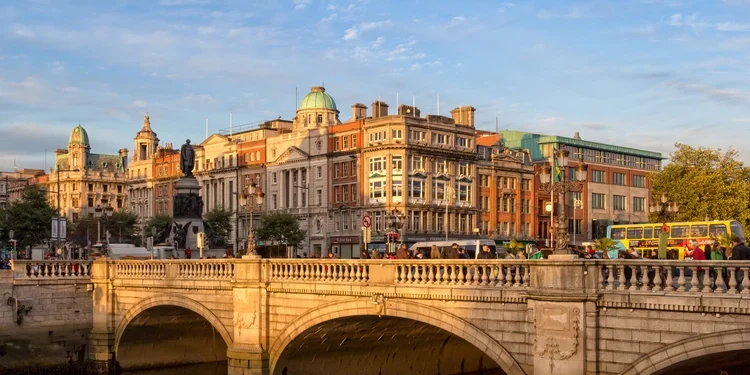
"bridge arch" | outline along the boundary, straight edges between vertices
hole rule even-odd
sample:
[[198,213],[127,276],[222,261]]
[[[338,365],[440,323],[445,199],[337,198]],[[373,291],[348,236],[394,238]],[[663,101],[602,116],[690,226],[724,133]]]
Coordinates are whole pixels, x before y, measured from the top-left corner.
[[199,302],[184,296],[175,294],[163,294],[143,299],[129,309],[121,318],[115,332],[114,353],[118,353],[120,342],[124,333],[128,326],[138,315],[147,310],[155,307],[164,306],[177,306],[191,311],[202,317],[211,324],[220,335],[228,347],[231,347],[233,340],[228,330],[217,316]]
[[426,305],[410,302],[391,300],[386,300],[382,303],[386,306],[374,305],[369,298],[360,298],[325,304],[309,310],[300,315],[299,319],[287,325],[272,343],[269,351],[271,373],[275,373],[275,367],[285,349],[296,338],[307,330],[319,324],[336,319],[363,316],[378,316],[402,318],[420,322],[440,328],[450,333],[474,346],[485,354],[502,368],[508,375],[525,375],[524,371],[507,350],[493,338],[469,322],[445,311]]
[[750,328],[741,330],[723,331],[695,336],[667,345],[643,356],[623,370],[619,375],[649,375],[654,374],[685,361],[722,353],[744,350],[750,349]]

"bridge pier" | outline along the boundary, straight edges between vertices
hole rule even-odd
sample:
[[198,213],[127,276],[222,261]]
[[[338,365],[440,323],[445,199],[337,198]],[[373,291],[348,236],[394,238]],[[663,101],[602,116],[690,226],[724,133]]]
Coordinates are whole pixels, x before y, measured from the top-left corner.
[[93,287],[93,326],[88,338],[86,368],[87,374],[116,374],[118,369],[115,350],[115,328],[112,322],[112,317],[114,313],[110,276],[110,269],[106,257],[92,262],[91,280]]
[[240,345],[236,345],[227,350],[228,370],[228,375],[270,375],[269,356],[267,351],[258,350],[253,348],[244,347]]
[[270,371],[268,347],[269,347],[268,334],[267,297],[263,281],[268,279],[264,274],[268,272],[260,257],[251,254],[243,256],[241,260],[236,263],[233,293],[233,302],[234,310],[233,319],[234,343],[227,349],[228,369],[228,375],[269,375]]

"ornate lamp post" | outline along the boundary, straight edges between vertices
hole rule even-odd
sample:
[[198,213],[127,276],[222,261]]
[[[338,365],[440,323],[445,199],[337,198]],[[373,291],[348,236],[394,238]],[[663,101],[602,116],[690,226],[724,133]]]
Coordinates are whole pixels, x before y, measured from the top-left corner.
[[255,244],[253,224],[253,216],[256,205],[260,208],[263,203],[264,193],[258,189],[258,185],[253,181],[248,187],[245,201],[249,216],[247,254],[257,257],[258,255],[256,251]]
[[[387,224],[386,225],[386,237],[387,249],[388,253],[395,252],[390,245],[394,244],[398,241],[403,242],[403,232],[399,233],[404,227],[405,214],[396,209],[387,214],[385,219]],[[398,235],[398,239],[396,238]]]
[[555,181],[554,175],[558,171],[552,171],[552,167],[548,164],[545,164],[540,171],[540,190],[552,194],[557,193],[559,211],[557,229],[557,241],[555,244],[555,254],[566,254],[568,250],[569,240],[567,217],[565,211],[565,195],[570,192],[574,192],[581,191],[587,176],[588,165],[579,160],[579,164],[576,168],[576,181],[572,181],[566,180],[566,174],[569,160],[569,151],[565,150],[559,150],[555,152],[554,156],[560,176],[559,181]]
[[97,219],[97,242],[100,243],[102,242],[101,233],[102,221],[104,221],[105,239],[106,249],[103,245],[102,249],[104,254],[108,254],[109,246],[108,247],[110,234],[106,227],[107,221],[109,217],[113,216],[113,207],[107,204],[107,207],[103,208],[99,205],[95,209],[95,216]]

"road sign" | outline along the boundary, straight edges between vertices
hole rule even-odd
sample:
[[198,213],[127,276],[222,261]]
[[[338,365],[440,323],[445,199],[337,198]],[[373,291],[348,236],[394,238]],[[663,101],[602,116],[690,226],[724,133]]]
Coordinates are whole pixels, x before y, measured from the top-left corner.
[[370,216],[366,215],[365,215],[362,220],[363,227],[370,228],[372,223],[371,218]]

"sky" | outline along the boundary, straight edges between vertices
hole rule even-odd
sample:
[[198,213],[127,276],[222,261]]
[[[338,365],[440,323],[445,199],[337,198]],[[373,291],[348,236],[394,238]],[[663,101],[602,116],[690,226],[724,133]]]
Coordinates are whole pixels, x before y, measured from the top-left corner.
[[210,0],[96,1],[31,0],[0,2],[0,170],[51,167],[53,150],[66,147],[71,128],[80,123],[89,133],[93,153],[114,153],[121,148],[133,149],[133,140],[147,112],[160,139],[178,147],[189,137],[195,145],[204,139],[206,118],[211,132],[228,127],[231,112],[234,126],[294,115],[296,102],[314,86],[323,85],[336,101],[344,122],[351,117],[351,104],[383,100],[391,105],[415,102],[424,114],[437,114],[446,115],[459,104],[476,107],[476,127],[484,130],[511,129],[566,136],[579,132],[583,139],[661,152],[667,157],[677,142],[722,149],[734,146],[745,163],[750,159],[750,0],[612,0],[576,1],[302,0],[214,1]]

